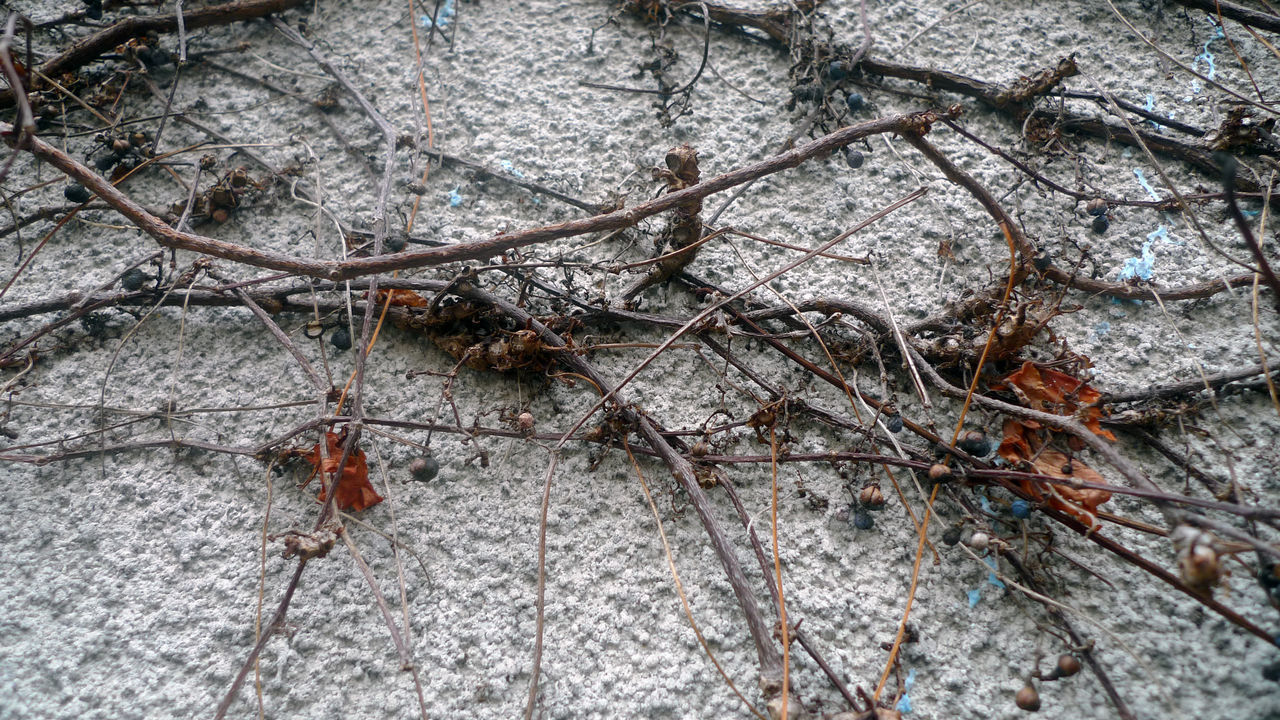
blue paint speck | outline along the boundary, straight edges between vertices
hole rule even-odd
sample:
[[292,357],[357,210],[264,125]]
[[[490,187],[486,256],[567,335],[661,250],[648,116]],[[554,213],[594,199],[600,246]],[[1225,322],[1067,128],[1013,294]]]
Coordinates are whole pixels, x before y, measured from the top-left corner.
[[457,207],[461,205],[463,201],[463,197],[458,192],[460,188],[455,188],[449,192],[448,198],[450,207]]
[[1147,180],[1141,168],[1134,168],[1133,171],[1139,183],[1152,199],[1157,201],[1161,200],[1159,195]]
[[907,714],[912,712],[912,705],[908,694],[915,682],[916,675],[916,671],[913,667],[909,672],[903,684],[903,694],[895,708],[899,713]]
[[[1147,93],[1144,109],[1153,113],[1155,112],[1155,99],[1153,94]],[[1164,127],[1152,120],[1146,120],[1153,128],[1158,130]]]
[[[1207,40],[1203,45],[1202,52],[1193,59],[1192,68],[1198,70],[1199,63],[1203,61],[1207,68],[1205,75],[1208,79],[1213,80],[1216,74],[1216,67],[1214,55],[1209,49],[1210,44],[1215,41],[1224,37],[1223,29],[1210,18],[1206,18],[1214,29],[1214,35]],[[1193,83],[1193,89],[1198,92],[1198,83]]]
[[[441,4],[438,10],[436,27],[442,30],[446,28],[452,21],[455,15],[454,0],[445,0]],[[420,26],[426,28],[431,28],[433,25],[431,17],[427,14],[423,14],[420,18]]]
[[983,559],[987,565],[992,568],[993,572],[989,573],[987,582],[992,585],[1000,589],[1005,589],[1006,587],[1004,583],[999,580],[994,570],[996,570],[996,561],[994,557],[989,556]]
[[976,607],[980,599],[980,590],[977,589],[967,591],[969,607],[972,608]]
[[1107,321],[1100,321],[1094,327],[1094,334],[1098,337],[1102,337],[1109,333],[1111,329],[1111,324]]
[[513,162],[503,159],[505,160],[500,160],[500,164],[504,171],[518,178],[523,178],[525,177],[523,173],[514,167]]
[[1148,234],[1146,239],[1141,248],[1141,257],[1126,259],[1118,277],[1122,281],[1137,279],[1147,281],[1151,280],[1153,275],[1155,257],[1151,246],[1156,240],[1169,238],[1166,226],[1160,225],[1158,229]]

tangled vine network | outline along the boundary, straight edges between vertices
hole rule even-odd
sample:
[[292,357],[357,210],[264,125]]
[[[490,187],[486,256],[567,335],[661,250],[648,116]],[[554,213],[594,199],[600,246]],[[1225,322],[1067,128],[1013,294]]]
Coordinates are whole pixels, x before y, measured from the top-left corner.
[[70,0],[11,4],[0,44],[4,278],[0,282],[0,449],[9,551],[0,651],[0,715],[273,717],[733,717],[875,719],[922,717],[1261,717],[1280,712],[1280,557],[1277,232],[1269,215],[1280,172],[1280,10],[1265,0],[1081,0],[1072,3],[646,0],[506,3],[454,0],[392,2]]

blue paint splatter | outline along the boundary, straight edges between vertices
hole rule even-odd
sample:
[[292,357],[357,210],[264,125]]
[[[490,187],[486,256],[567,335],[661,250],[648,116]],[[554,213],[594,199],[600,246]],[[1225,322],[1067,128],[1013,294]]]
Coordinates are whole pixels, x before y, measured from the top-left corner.
[[1141,257],[1126,259],[1119,275],[1121,281],[1136,279],[1147,281],[1152,279],[1155,259],[1152,245],[1156,240],[1169,238],[1165,225],[1160,225],[1158,229],[1148,234],[1141,248]]
[[513,162],[503,159],[505,160],[500,160],[501,167],[508,173],[518,178],[523,178],[525,177],[523,173],[514,167]]
[[[444,0],[438,10],[436,27],[442,30],[446,28],[452,21],[455,15],[454,0]],[[431,28],[433,25],[431,17],[425,14],[420,17],[420,26],[426,28]]]
[[1133,171],[1139,183],[1153,200],[1159,201],[1161,198],[1147,180],[1141,168],[1134,168]]
[[909,672],[903,684],[903,694],[895,708],[899,713],[907,714],[912,712],[912,705],[908,694],[915,682],[916,676],[916,671],[913,667]]
[[1094,326],[1093,330],[1096,337],[1102,337],[1108,334],[1111,329],[1111,324],[1107,321],[1101,321]]
[[999,579],[994,571],[997,570],[995,557],[989,556],[984,558],[984,562],[990,567],[991,567],[993,572],[989,573],[987,582],[992,585],[1000,589],[1005,589],[1006,587],[1004,583]]
[[983,511],[990,514],[994,514],[994,511],[991,506],[988,499],[985,495],[979,495],[979,501]]
[[969,607],[972,608],[976,607],[980,599],[980,590],[977,589],[967,591]]
[[459,188],[455,187],[449,194],[448,197],[450,207],[457,207],[461,205],[464,199],[458,192]]
[[[1155,112],[1155,99],[1153,94],[1147,93],[1144,109],[1153,113]],[[1152,120],[1146,120],[1153,128],[1158,130],[1164,127]]]
[[1214,29],[1214,35],[1207,40],[1203,45],[1202,52],[1193,59],[1192,68],[1198,70],[1198,65],[1202,60],[1206,63],[1207,70],[1204,74],[1208,79],[1213,80],[1216,74],[1216,67],[1214,55],[1209,49],[1210,44],[1215,41],[1224,37],[1223,29],[1211,19],[1207,18],[1210,24]]

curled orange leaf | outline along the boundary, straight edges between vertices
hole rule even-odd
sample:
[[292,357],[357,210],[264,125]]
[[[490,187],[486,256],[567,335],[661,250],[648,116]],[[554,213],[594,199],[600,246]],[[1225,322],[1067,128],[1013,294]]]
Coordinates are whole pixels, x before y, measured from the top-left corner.
[[[377,494],[369,480],[366,454],[359,447],[353,448],[341,473],[335,493],[335,503],[340,510],[360,511],[379,503],[384,499]],[[341,435],[331,432],[325,432],[328,458],[322,457],[319,443],[301,457],[314,467],[313,475],[320,472],[331,475],[337,471],[342,457],[342,445],[345,440],[345,432]],[[323,486],[317,499],[323,503],[327,498]]]

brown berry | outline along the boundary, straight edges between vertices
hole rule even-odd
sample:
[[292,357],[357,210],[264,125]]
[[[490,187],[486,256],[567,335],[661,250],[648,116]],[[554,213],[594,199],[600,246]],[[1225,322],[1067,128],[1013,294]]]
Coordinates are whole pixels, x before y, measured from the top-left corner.
[[929,479],[933,481],[939,481],[951,475],[951,470],[946,465],[939,463],[931,466],[928,472]]
[[409,468],[410,472],[414,479],[425,481],[431,480],[438,474],[440,466],[438,461],[433,456],[424,456],[413,459],[410,463]]
[[535,423],[533,415],[529,412],[526,411],[521,413],[517,418],[518,427],[523,431],[527,432],[532,430]]
[[227,222],[229,218],[229,212],[224,208],[217,208],[212,212],[210,217],[216,222],[220,224],[223,224]]
[[1015,699],[1017,706],[1021,709],[1030,712],[1034,712],[1039,710],[1041,706],[1041,702],[1037,690],[1029,681],[1022,689],[1017,692]]
[[882,491],[878,485],[872,484],[863,488],[859,495],[859,500],[862,505],[871,510],[880,510],[885,506],[886,501]]
[[1069,677],[1078,673],[1081,669],[1081,663],[1076,657],[1069,653],[1065,653],[1060,655],[1057,661],[1057,673],[1059,677]]
[[1086,210],[1089,215],[1094,216],[1099,216],[1103,215],[1107,212],[1108,208],[1106,201],[1101,198],[1095,198],[1086,203]]

